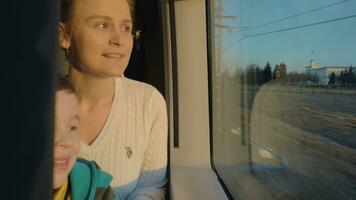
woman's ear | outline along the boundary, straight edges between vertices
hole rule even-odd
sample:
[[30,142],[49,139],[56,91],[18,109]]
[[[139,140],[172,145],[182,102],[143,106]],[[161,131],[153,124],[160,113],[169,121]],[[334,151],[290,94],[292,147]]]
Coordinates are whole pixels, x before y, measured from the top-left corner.
[[64,49],[68,49],[70,46],[70,38],[67,30],[66,29],[66,28],[64,24],[60,22],[59,24],[58,31],[59,31],[58,34],[58,38],[59,46]]

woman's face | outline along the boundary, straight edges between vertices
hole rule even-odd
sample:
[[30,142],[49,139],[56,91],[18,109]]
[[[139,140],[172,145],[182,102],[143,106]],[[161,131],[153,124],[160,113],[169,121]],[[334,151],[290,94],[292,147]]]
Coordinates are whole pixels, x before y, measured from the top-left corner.
[[61,45],[64,49],[66,44],[70,46],[70,59],[74,66],[79,67],[80,71],[99,77],[109,77],[122,75],[128,64],[132,49],[133,44],[132,31],[132,23],[129,5],[127,0],[75,0],[73,16],[71,23],[71,27],[65,27],[65,29],[71,28],[71,34],[63,37],[65,39]]

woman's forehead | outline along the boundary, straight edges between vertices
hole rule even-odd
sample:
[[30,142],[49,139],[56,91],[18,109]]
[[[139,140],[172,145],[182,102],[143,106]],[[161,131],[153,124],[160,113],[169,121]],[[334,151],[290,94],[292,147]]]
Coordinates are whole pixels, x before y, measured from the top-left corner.
[[115,19],[131,19],[130,10],[129,4],[128,4],[127,0],[77,0],[75,1],[74,10],[74,16],[81,18],[81,20],[84,20],[89,17],[97,15],[100,16],[106,16]]

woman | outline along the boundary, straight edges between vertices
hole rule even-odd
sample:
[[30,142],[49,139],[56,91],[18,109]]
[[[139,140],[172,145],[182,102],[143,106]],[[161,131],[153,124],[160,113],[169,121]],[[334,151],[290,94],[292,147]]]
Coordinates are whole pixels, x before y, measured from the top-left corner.
[[73,84],[79,100],[79,115],[81,122],[79,133],[82,142],[80,156],[90,160],[95,160],[103,170],[113,175],[112,186],[117,196],[121,199],[164,199],[164,189],[167,159],[167,119],[165,102],[161,94],[150,85],[125,78],[123,74],[128,64],[133,44],[132,31],[132,22],[130,10],[131,1],[126,0],[61,0],[61,17],[59,27],[59,45],[64,49],[69,67],[69,78]]

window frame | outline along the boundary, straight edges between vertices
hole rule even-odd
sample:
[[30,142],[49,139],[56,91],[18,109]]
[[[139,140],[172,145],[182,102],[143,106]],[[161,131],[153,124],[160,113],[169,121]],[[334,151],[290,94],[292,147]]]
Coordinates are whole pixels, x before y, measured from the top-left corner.
[[213,85],[212,81],[213,71],[213,57],[211,56],[215,55],[212,53],[213,47],[213,43],[214,41],[210,38],[214,38],[212,24],[214,24],[212,20],[215,19],[211,16],[215,14],[213,10],[214,9],[214,5],[212,5],[215,0],[205,0],[206,6],[206,22],[207,44],[207,59],[208,57],[207,64],[208,78],[208,82],[209,110],[209,128],[210,150],[210,161],[211,167],[215,174],[228,199],[233,200],[233,197],[228,188],[219,174],[216,168],[214,161],[214,156],[213,152],[214,148],[213,131],[214,130],[213,123]]

